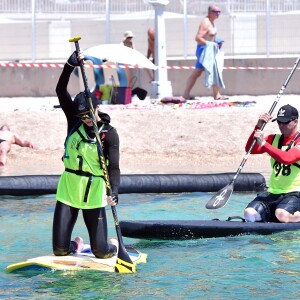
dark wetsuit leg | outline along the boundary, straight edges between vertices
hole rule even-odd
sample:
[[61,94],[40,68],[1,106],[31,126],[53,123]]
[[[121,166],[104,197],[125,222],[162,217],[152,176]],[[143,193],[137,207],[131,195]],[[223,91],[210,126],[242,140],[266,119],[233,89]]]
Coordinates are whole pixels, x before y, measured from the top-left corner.
[[262,219],[262,222],[278,222],[278,220],[275,215],[275,211],[278,205],[282,200],[284,196],[284,194],[272,194],[268,192],[263,192],[259,194],[258,194],[256,198],[248,204],[247,208],[250,207],[254,208],[260,215]]
[[83,217],[88,230],[91,244],[91,250],[97,258],[107,258],[112,257],[117,250],[115,246],[108,244],[107,239],[107,224],[105,208],[103,206],[102,208],[92,209],[87,209],[83,210]]
[[3,142],[7,141],[6,140],[0,139],[0,144]]
[[58,256],[62,256],[67,255],[76,251],[76,242],[70,242],[73,229],[78,216],[79,209],[74,208],[57,201],[54,214],[53,225],[52,241],[53,245],[53,253]]
[[300,192],[292,192],[290,193],[289,193],[282,195],[282,198],[280,202],[277,206],[276,209],[280,208],[285,210],[289,212],[290,214],[294,214],[296,211],[300,211]]

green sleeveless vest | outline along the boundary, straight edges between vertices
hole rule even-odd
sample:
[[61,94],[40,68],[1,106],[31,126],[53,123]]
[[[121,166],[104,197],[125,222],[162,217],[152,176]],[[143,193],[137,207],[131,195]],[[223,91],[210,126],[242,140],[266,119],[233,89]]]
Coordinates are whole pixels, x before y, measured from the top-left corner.
[[69,136],[65,145],[65,152],[66,154],[63,159],[65,170],[62,174],[58,183],[57,193],[56,196],[57,200],[70,206],[81,209],[91,209],[107,206],[106,193],[106,187],[103,175],[103,171],[100,167],[96,141],[89,139],[84,129],[84,125],[82,123],[79,128]]
[[[287,165],[282,164],[278,162],[272,158],[270,159],[272,170],[268,191],[273,194],[283,194],[292,192],[296,191],[300,191],[300,169],[298,165],[299,162],[295,164]],[[279,148],[279,142],[281,135],[276,134],[272,143],[273,146]],[[286,150],[288,146],[282,146],[282,150]]]

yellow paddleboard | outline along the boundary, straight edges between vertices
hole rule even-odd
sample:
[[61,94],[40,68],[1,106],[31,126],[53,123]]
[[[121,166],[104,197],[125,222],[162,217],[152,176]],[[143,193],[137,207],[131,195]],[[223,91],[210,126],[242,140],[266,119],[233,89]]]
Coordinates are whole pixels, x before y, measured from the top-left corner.
[[[29,259],[23,262],[18,263],[9,265],[6,269],[7,272],[12,272],[32,270],[56,270],[69,271],[88,270],[86,269],[109,272],[114,272],[117,259],[117,254],[111,258],[107,259],[100,259],[96,258],[90,251],[90,249],[86,249],[84,252],[66,256],[58,256],[50,255],[37,257]],[[139,251],[129,246],[126,246],[126,249],[134,265],[141,263],[146,263],[147,254],[139,252]]]

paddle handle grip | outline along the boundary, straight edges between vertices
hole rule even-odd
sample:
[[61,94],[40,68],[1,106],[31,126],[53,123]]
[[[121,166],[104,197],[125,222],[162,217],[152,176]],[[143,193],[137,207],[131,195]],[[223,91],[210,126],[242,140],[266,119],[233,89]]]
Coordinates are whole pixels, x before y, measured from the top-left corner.
[[[90,91],[88,85],[87,79],[84,67],[84,61],[82,60],[81,59],[79,63],[80,65],[81,72],[83,79],[84,87],[85,89],[86,95],[89,99],[90,95]],[[71,38],[70,37],[69,42],[74,42],[76,51],[79,53],[80,51],[79,41],[81,38],[80,36],[76,36],[76,37]]]
[[82,38],[80,36],[76,36],[71,38],[70,37],[69,42],[77,42]]

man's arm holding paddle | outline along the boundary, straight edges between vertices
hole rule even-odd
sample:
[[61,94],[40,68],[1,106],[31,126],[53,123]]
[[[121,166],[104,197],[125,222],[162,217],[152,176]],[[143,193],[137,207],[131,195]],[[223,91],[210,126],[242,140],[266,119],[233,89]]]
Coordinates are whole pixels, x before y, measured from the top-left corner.
[[260,154],[265,153],[265,150],[263,146],[264,142],[263,141],[270,143],[271,143],[274,136],[274,135],[267,136],[265,140],[264,137],[262,129],[261,131],[262,126],[272,120],[272,116],[270,116],[267,112],[259,117],[259,119],[252,133],[249,137],[245,147],[245,151],[247,152],[249,151],[254,139],[256,139],[256,143],[253,147],[251,151],[251,154]]
[[300,139],[295,140],[295,147],[293,147],[287,151],[284,151],[273,146],[272,145],[273,140],[275,136],[274,134],[269,135],[264,138],[264,132],[260,129],[263,124],[270,122],[273,118],[268,113],[264,113],[266,114],[261,115],[255,128],[248,140],[245,148],[246,152],[249,150],[254,138],[257,142],[252,149],[251,154],[260,154],[267,153],[273,158],[280,163],[288,165],[295,163],[300,160]]

